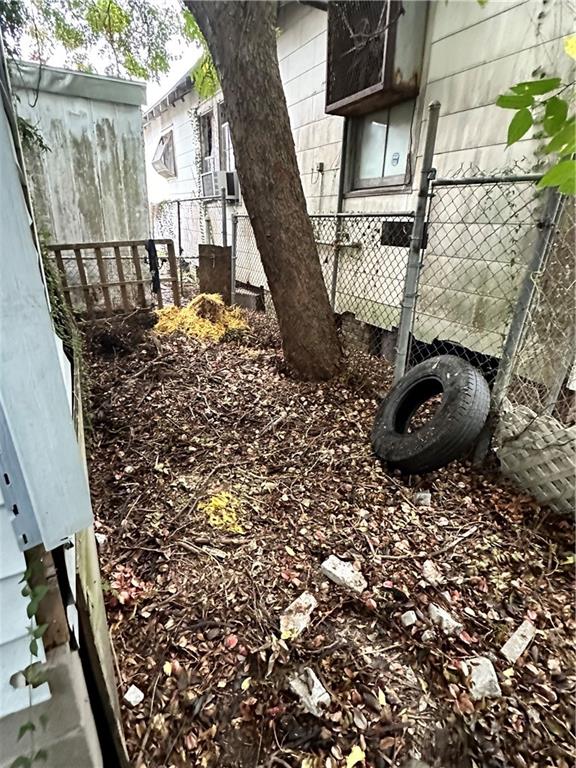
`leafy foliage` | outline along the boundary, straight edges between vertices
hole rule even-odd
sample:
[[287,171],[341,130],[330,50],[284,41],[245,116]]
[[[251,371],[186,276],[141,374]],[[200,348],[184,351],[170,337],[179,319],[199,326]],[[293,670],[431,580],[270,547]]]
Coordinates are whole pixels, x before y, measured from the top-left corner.
[[35,149],[39,152],[43,152],[52,151],[46,143],[42,135],[36,126],[21,116],[17,116],[18,128],[21,141],[24,149],[31,150]]
[[169,54],[168,42],[175,38],[191,39],[187,29],[187,21],[177,0],[171,3],[148,0],[0,0],[0,25],[9,55],[19,55],[22,36],[27,33],[34,44],[34,58],[44,62],[58,45],[66,50],[69,64],[84,71],[92,71],[92,62],[96,60],[103,63],[102,69],[105,74],[150,79],[168,71],[172,60],[178,57]]
[[202,56],[191,72],[195,88],[200,98],[209,98],[215,95],[220,87],[219,78],[205,39],[195,19],[188,9],[185,9],[183,13],[184,19],[183,34],[186,39],[198,45],[203,51]]
[[[496,103],[500,108],[516,110],[508,128],[507,143],[509,147],[524,137],[534,125],[540,132],[539,136],[544,139],[543,153],[550,157],[554,156],[554,160],[538,184],[539,188],[552,187],[564,194],[576,195],[576,163],[573,158],[576,148],[576,116],[574,112],[574,83],[563,84],[560,77],[550,77],[521,82],[511,87],[509,92],[498,97]],[[576,57],[576,35],[565,39],[564,45],[566,53],[572,57]]]
[[0,28],[5,46],[8,56],[13,57],[19,55],[20,51],[20,43],[23,32],[28,22],[28,14],[23,2],[16,0],[0,0]]

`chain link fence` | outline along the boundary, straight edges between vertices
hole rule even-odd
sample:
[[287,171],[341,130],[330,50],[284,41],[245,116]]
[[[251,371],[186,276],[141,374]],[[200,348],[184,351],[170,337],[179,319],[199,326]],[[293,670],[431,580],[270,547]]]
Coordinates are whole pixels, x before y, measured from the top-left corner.
[[[440,179],[431,185],[414,311],[410,320],[409,367],[438,354],[453,354],[465,359],[481,370],[495,391],[495,403],[500,413],[495,441],[504,470],[543,502],[564,510],[573,505],[576,432],[576,405],[575,324],[576,306],[574,205],[563,200],[560,215],[551,222],[547,220],[546,197],[535,188],[539,176],[524,174],[493,176],[476,174]],[[394,361],[401,310],[407,300],[405,279],[414,215],[406,214],[339,214],[310,216],[325,282],[333,308],[340,317],[343,333],[367,350]],[[236,246],[236,277],[239,284],[268,288],[248,216],[238,216]],[[523,311],[526,280],[532,285],[528,313],[518,328],[518,317]],[[512,347],[510,363],[504,362]]]
[[[343,330],[348,339],[377,354],[393,349],[394,337],[399,322],[408,250],[413,221],[412,213],[394,214],[330,214],[310,216],[326,288],[335,312],[340,316]],[[237,219],[236,242],[236,281],[241,287],[269,289],[248,215],[239,215]]]
[[[196,271],[199,261],[198,245],[204,243],[223,244],[223,220],[222,203],[220,199],[192,198],[179,200],[165,201],[151,207],[151,226],[153,238],[171,238],[175,242],[182,294],[189,298],[198,288]],[[162,277],[167,269],[166,261],[161,258],[159,262]],[[231,213],[227,210],[228,233],[231,226]]]
[[511,176],[507,177],[469,177],[439,180],[432,183],[427,219],[427,239],[423,253],[409,359],[410,367],[437,354],[455,354],[465,358],[482,371],[490,383],[494,381],[522,281],[536,243],[541,205],[535,193],[536,176]]
[[523,301],[519,302],[520,319],[517,345],[511,358],[508,373],[497,396],[499,418],[495,436],[495,446],[505,472],[522,485],[529,488],[536,497],[559,511],[574,511],[574,475],[576,464],[576,265],[575,253],[576,218],[573,200],[561,198],[554,203],[555,208],[544,241],[540,261],[525,276]]
[[[576,302],[574,205],[561,200],[550,219],[548,198],[536,190],[537,175],[464,175],[461,168],[458,176],[431,182],[422,249],[416,255],[418,275],[414,296],[406,290],[407,265],[414,231],[414,214],[410,212],[392,214],[354,213],[311,215],[311,220],[326,288],[346,341],[395,362],[399,327],[408,332],[408,367],[439,354],[453,354],[466,359],[483,372],[494,391],[494,404],[499,413],[496,444],[504,470],[546,503],[564,509],[573,502],[573,485],[576,408],[575,324]],[[164,205],[154,218],[154,235],[174,238],[181,255],[181,264],[188,260],[194,277],[199,242],[223,243],[221,201],[190,200]],[[232,215],[227,211],[227,243],[232,242],[237,291],[264,295],[267,310],[271,305],[266,277],[248,215]],[[405,312],[401,322],[402,310],[413,305],[415,311]]]

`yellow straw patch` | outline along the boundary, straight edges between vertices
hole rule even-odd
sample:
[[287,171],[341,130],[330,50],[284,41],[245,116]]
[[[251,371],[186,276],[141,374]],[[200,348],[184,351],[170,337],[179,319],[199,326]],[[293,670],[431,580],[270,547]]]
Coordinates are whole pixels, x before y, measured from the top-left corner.
[[227,307],[219,294],[200,294],[186,306],[182,308],[172,306],[157,311],[158,320],[154,329],[161,334],[168,334],[180,332],[201,340],[219,342],[229,330],[242,331],[248,329],[247,325],[238,309]]
[[198,503],[198,509],[206,515],[208,522],[212,527],[229,532],[243,534],[245,531],[238,521],[238,513],[240,510],[240,500],[228,492],[223,491],[213,496],[207,501]]

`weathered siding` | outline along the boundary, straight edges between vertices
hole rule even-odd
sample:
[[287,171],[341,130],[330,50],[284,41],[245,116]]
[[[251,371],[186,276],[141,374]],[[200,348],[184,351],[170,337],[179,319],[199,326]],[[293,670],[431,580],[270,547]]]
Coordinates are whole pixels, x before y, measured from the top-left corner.
[[[188,93],[155,119],[145,124],[144,133],[146,148],[146,166],[148,175],[149,195],[149,202],[155,204],[168,199],[182,199],[199,196],[199,188],[196,155],[198,150],[195,141],[192,112],[198,106],[198,99],[195,93]],[[177,177],[168,179],[163,177],[152,168],[152,158],[161,136],[168,130],[172,130],[173,136]]]
[[[496,97],[518,81],[531,79],[540,65],[547,75],[569,75],[571,63],[563,51],[561,38],[572,31],[572,15],[567,4],[559,0],[493,0],[482,6],[474,0],[429,2],[422,69],[422,83],[416,105],[412,142],[413,170],[411,183],[378,194],[348,193],[343,199],[343,211],[399,213],[414,210],[427,120],[427,104],[437,99],[441,104],[435,159],[438,176],[464,174],[472,168],[485,173],[505,173],[508,168],[529,170],[534,166],[536,142],[530,135],[510,148],[506,148],[507,127],[513,112],[495,107]],[[514,230],[513,191],[482,201],[465,186],[456,189],[444,211],[438,209],[421,279],[416,332],[422,340],[448,339],[493,356],[500,354],[521,276],[532,251],[536,232],[530,220],[537,203],[525,197],[517,204],[530,210],[520,230]],[[335,211],[342,163],[343,118],[325,115],[327,13],[292,2],[282,7],[278,20],[278,57],[302,181],[310,213]],[[397,306],[404,277],[382,250],[383,280],[359,277],[371,258],[371,246],[360,246],[342,251],[336,309],[354,311],[358,318],[389,328],[397,323],[397,314],[382,297],[393,293],[390,305]],[[262,274],[254,259],[247,267],[245,252],[253,246],[246,236],[238,242],[239,279]],[[185,105],[172,107],[174,124]],[[494,225],[512,219],[506,229]],[[318,163],[324,164],[324,173],[317,172]]]
[[[292,4],[284,9],[279,19],[278,57],[303,186],[310,213],[328,212],[336,209],[341,159],[342,134],[344,121],[342,117],[329,116],[324,113],[325,95],[327,33],[326,12],[296,4]],[[317,171],[318,162],[324,164],[323,174]]]
[[[98,98],[93,97],[95,78],[77,73],[62,73],[62,92],[55,92],[54,77],[61,71],[43,68],[42,77],[47,79],[46,91],[43,78],[37,93],[30,87],[28,81],[19,77],[19,70],[17,66],[13,71],[13,86],[18,97],[17,105],[18,113],[38,129],[50,151],[40,152],[34,149],[26,152],[27,169],[38,228],[44,237],[53,241],[68,242],[145,238],[148,234],[148,212],[141,108],[138,104],[115,101],[114,92],[128,85],[115,80],[97,78]],[[80,80],[86,76],[85,98],[68,87],[69,79]],[[141,102],[144,98],[144,88],[135,84],[128,84],[141,91]],[[111,100],[104,100],[106,91],[111,92]]]

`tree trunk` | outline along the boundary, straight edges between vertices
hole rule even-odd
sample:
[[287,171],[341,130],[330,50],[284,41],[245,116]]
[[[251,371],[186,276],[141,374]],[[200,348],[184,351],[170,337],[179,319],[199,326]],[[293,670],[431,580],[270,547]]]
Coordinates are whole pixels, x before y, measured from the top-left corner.
[[308,379],[328,379],[338,371],[342,359],[340,346],[323,278],[311,224],[307,212],[276,52],[276,2],[186,0],[207,42],[219,76],[230,124],[237,169],[243,197],[252,225],[278,319],[286,362],[302,377]]

